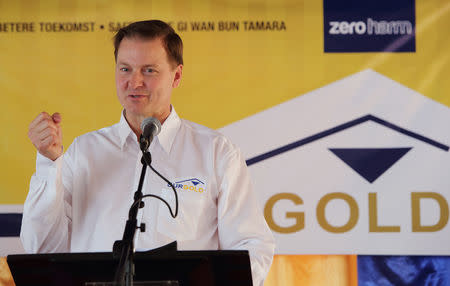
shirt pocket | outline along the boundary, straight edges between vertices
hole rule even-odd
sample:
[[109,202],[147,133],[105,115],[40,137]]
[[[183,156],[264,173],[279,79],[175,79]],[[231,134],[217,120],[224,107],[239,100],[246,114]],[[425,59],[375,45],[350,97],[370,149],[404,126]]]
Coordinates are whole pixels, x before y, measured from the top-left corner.
[[[188,190],[177,190],[178,198],[178,204],[179,206],[177,218],[172,218],[166,204],[163,203],[159,204],[157,226],[157,231],[162,234],[178,241],[186,241],[193,240],[196,238],[200,224],[202,220],[203,212],[207,201],[206,194]],[[172,189],[163,189],[161,195],[161,196],[171,207],[175,214],[175,195]]]

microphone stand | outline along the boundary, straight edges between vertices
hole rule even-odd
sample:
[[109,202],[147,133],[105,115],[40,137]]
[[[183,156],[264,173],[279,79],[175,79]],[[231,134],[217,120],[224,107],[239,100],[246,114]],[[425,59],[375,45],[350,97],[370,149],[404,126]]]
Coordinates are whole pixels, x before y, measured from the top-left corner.
[[143,149],[143,155],[141,159],[142,167],[138,188],[134,195],[134,201],[130,208],[128,220],[127,220],[122,240],[115,241],[113,248],[113,257],[116,258],[120,257],[119,263],[115,275],[115,285],[120,285],[133,286],[133,277],[135,273],[134,264],[134,239],[137,228],[140,228],[141,232],[145,232],[145,224],[141,222],[140,226],[137,226],[137,215],[139,208],[143,208],[144,206],[142,189],[147,166],[150,166],[151,162],[151,154],[145,149]]
[[[128,220],[127,220],[122,240],[115,241],[113,248],[113,258],[120,258],[118,266],[115,274],[114,285],[127,286],[133,286],[133,277],[135,273],[134,264],[134,239],[136,231],[139,228],[141,232],[145,232],[145,223],[141,223],[140,226],[137,226],[137,215],[139,208],[144,208],[144,202],[141,200],[145,197],[154,197],[164,202],[168,207],[172,217],[175,218],[178,213],[178,197],[175,189],[172,183],[165,178],[151,166],[151,154],[147,151],[153,138],[156,130],[161,128],[158,120],[156,120],[159,125],[159,127],[148,134],[142,133],[139,139],[140,148],[143,154],[141,159],[142,167],[138,188],[134,195],[134,201],[130,208]],[[142,190],[144,180],[147,166],[171,186],[175,194],[176,204],[175,214],[173,213],[171,208],[167,202],[160,197],[152,194],[143,195]],[[144,127],[141,128],[145,131]]]

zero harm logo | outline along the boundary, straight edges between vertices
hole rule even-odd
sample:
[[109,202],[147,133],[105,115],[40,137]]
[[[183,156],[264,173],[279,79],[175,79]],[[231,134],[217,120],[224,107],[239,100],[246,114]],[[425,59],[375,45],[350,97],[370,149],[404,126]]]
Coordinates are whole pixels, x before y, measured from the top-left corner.
[[396,34],[406,35],[404,34],[411,35],[413,32],[413,24],[409,21],[376,21],[370,18],[367,19],[367,25],[364,21],[352,22],[343,21],[341,22],[337,21],[333,21],[329,22],[330,28],[328,33],[333,35],[346,34],[351,34],[355,33],[361,35],[366,34],[373,35],[371,34],[380,35],[398,35]]
[[324,0],[324,52],[415,52],[415,0],[398,0],[394,1],[384,0],[362,0],[358,1],[346,0]]

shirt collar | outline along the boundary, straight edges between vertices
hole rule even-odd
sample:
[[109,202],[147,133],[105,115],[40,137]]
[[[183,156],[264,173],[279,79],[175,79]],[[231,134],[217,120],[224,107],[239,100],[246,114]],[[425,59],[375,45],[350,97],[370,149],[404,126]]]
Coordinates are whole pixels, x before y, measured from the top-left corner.
[[[171,112],[163,124],[160,132],[155,139],[156,142],[157,140],[166,153],[169,154],[177,133],[181,125],[181,120],[172,105]],[[131,136],[133,140],[137,142],[137,138],[126,120],[124,114],[124,110],[122,112],[119,124],[119,132],[120,146],[122,151],[126,142],[127,138]]]
[[[125,110],[124,109],[121,113],[121,117],[119,123],[119,129],[118,133],[119,133],[120,146],[123,151],[123,149],[127,139],[129,136],[133,136],[134,134],[128,123],[125,118],[124,114]],[[133,137],[136,138],[136,136]]]
[[169,154],[177,133],[180,128],[181,124],[181,120],[175,110],[173,106],[171,106],[171,112],[167,118],[163,123],[161,131],[157,136],[159,142],[167,154]]

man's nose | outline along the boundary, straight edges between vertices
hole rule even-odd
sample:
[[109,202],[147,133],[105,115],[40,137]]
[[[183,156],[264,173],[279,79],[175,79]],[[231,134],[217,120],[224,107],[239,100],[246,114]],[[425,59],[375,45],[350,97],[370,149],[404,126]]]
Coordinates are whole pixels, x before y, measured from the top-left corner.
[[144,85],[144,78],[141,72],[134,72],[131,77],[130,82],[131,87],[134,89],[141,87]]

